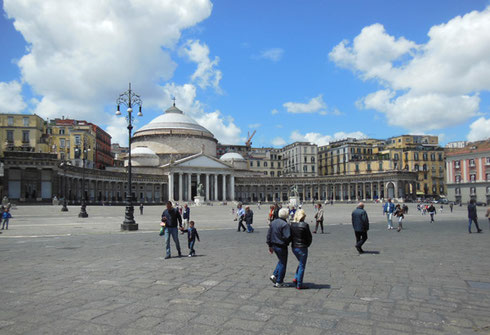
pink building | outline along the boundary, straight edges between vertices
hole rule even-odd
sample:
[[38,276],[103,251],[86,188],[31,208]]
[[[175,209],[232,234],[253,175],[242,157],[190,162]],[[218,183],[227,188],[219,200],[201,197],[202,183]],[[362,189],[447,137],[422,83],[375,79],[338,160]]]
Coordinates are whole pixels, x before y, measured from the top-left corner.
[[450,150],[446,153],[446,181],[448,193],[448,200],[465,203],[474,198],[477,202],[486,203],[490,203],[490,140],[483,141],[470,143],[466,147],[458,149]]

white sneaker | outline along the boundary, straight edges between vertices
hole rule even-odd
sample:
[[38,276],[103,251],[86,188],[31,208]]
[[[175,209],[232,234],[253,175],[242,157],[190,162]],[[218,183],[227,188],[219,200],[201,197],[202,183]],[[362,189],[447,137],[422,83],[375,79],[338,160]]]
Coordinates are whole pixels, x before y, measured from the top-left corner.
[[188,257],[192,257],[192,254],[189,254]]
[[270,279],[275,285],[277,282],[277,278],[273,275],[272,276],[271,274]]
[[274,288],[279,288],[286,287],[287,285],[283,283],[275,283],[274,286]]

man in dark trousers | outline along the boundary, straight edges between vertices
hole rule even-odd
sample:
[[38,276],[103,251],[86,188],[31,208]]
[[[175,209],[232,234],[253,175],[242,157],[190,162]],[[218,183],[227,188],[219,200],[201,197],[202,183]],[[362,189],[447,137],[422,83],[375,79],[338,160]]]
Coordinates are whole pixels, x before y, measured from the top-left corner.
[[271,222],[267,235],[267,239],[266,241],[269,247],[269,253],[275,253],[278,259],[278,262],[273,274],[270,278],[276,288],[285,286],[283,282],[286,271],[288,254],[288,246],[291,240],[291,234],[290,227],[286,220],[289,214],[288,208],[280,208],[278,215],[279,217]]
[[165,222],[165,232],[166,254],[165,259],[169,259],[171,256],[170,240],[170,236],[172,236],[178,252],[178,256],[180,257],[182,256],[180,246],[178,234],[178,230],[177,225],[182,229],[182,218],[178,210],[174,208],[171,201],[167,201],[166,208],[162,214],[162,222]]
[[252,228],[253,220],[253,212],[248,205],[245,209],[245,214],[244,219],[247,226],[247,232],[249,233],[253,233],[254,231],[253,226]]
[[364,253],[362,246],[366,241],[368,237],[367,232],[369,229],[369,221],[367,213],[364,209],[364,203],[360,202],[357,207],[352,213],[352,224],[355,232],[356,242],[356,248],[359,253],[360,254]]
[[477,233],[481,233],[482,231],[479,226],[478,224],[477,213],[477,208],[474,199],[471,199],[468,205],[468,219],[469,223],[468,228],[468,232],[471,233],[471,227],[472,221],[474,222],[477,229]]

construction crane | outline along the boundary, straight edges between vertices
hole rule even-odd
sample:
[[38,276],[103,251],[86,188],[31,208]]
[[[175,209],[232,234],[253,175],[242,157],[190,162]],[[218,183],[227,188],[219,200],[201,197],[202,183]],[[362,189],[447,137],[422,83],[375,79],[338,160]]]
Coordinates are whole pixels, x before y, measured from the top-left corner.
[[247,133],[248,138],[246,142],[245,141],[245,145],[249,150],[251,147],[252,143],[251,141],[256,132],[256,130],[254,130],[251,136],[249,132]]

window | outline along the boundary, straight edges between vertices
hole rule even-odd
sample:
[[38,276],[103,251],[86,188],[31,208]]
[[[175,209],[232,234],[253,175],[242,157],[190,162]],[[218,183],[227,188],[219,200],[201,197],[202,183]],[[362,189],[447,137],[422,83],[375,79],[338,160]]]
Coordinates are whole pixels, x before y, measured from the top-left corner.
[[24,127],[28,127],[29,125],[29,119],[28,117],[24,117],[23,119],[23,123]]
[[456,169],[460,169],[460,161],[458,160],[459,161],[454,161],[454,164]]
[[470,180],[471,182],[475,182],[476,180],[476,174],[470,174]]
[[371,171],[371,165],[369,162],[367,165],[367,171]]
[[304,166],[303,169],[304,172],[307,172],[307,166]]
[[65,153],[61,152],[60,154],[60,158],[61,160],[65,160]]
[[274,162],[271,162],[271,167],[274,167]]
[[486,194],[489,195],[490,195],[490,186],[487,186],[486,189]]
[[485,164],[488,165],[490,165],[490,157],[486,157],[485,163],[486,162]]
[[428,173],[424,172],[424,179],[427,179],[427,174]]
[[315,163],[315,157],[311,157],[311,163]]
[[428,160],[428,156],[427,153],[423,153],[423,160],[426,161]]
[[262,166],[267,167],[268,166],[267,162],[264,162],[264,165]]
[[444,186],[440,186],[440,190],[439,190],[442,195],[444,192]]
[[22,139],[23,143],[27,143],[31,142],[29,140],[29,131],[23,131],[23,135]]
[[394,155],[394,160],[399,160],[399,156],[396,152]]
[[461,176],[460,175],[456,175],[455,177],[455,181],[456,183],[460,183],[461,181]]
[[63,128],[59,129],[59,133],[60,135],[64,135],[65,134],[65,130],[66,129]]
[[487,173],[486,176],[486,181],[490,181],[490,173]]
[[64,148],[65,146],[65,139],[61,138],[63,139],[60,139],[60,148]]
[[470,195],[476,195],[476,187],[471,187],[470,190]]
[[7,142],[9,143],[13,143],[14,141],[14,137],[13,130],[8,130],[7,133]]
[[419,156],[418,153],[414,153],[414,160],[418,161],[419,160]]
[[461,189],[459,188],[455,188],[455,193],[456,195],[460,195],[461,193]]
[[419,170],[419,166],[420,165],[416,164],[414,166],[414,171],[418,172]]
[[81,140],[80,135],[75,135],[75,145],[79,146],[81,144]]
[[431,153],[431,161],[435,161],[435,153]]
[[315,167],[313,165],[311,168],[312,172],[315,172]]
[[382,171],[383,169],[383,163],[381,162],[379,162],[379,170]]
[[355,171],[358,172],[359,172],[359,164],[356,164],[355,167]]
[[274,171],[272,171],[271,170],[270,175],[274,177]]
[[257,167],[260,167],[260,161],[255,162],[257,163]]
[[69,150],[70,146],[70,140],[66,140],[66,146]]
[[304,157],[304,163],[307,163],[307,157]]
[[427,171],[427,164],[423,164],[423,171]]
[[469,166],[471,167],[475,167],[475,163],[474,159],[470,159],[469,162]]
[[8,126],[13,126],[14,124],[14,120],[13,116],[8,116],[7,122],[8,120]]
[[442,154],[443,153],[439,153],[438,155],[438,159],[439,161],[443,161]]

